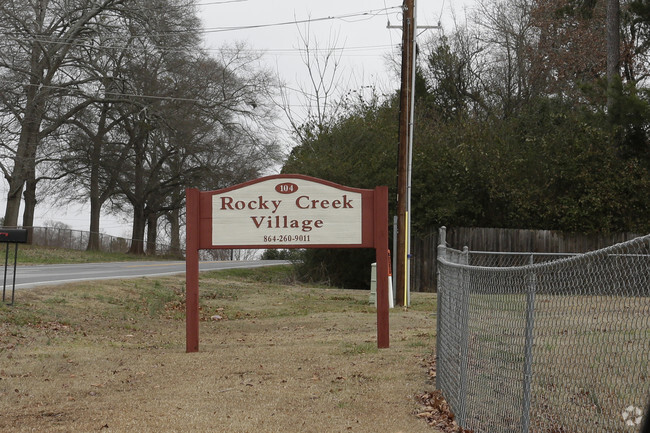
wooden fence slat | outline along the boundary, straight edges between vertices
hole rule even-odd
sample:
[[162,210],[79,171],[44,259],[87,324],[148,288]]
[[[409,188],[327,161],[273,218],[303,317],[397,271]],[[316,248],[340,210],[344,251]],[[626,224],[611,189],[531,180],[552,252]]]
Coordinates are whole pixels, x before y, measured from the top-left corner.
[[[642,235],[633,233],[617,233],[588,235],[547,230],[453,227],[447,229],[447,245],[460,250],[465,246],[474,251],[513,252],[561,253],[581,253],[596,250],[633,239]],[[411,279],[411,291],[435,292],[436,285],[438,230],[436,229],[421,237],[414,236],[412,240]]]

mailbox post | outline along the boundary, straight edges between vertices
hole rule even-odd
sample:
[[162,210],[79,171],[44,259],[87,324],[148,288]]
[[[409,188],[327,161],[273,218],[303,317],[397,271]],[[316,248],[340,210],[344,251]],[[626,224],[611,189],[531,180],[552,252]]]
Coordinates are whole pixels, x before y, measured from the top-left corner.
[[0,243],[6,243],[5,258],[2,301],[6,303],[7,274],[9,255],[9,244],[13,243],[15,245],[14,254],[13,275],[11,297],[11,302],[7,305],[13,305],[15,297],[15,286],[17,262],[18,244],[21,243],[26,243],[28,238],[28,230],[24,229],[12,229],[0,228]]

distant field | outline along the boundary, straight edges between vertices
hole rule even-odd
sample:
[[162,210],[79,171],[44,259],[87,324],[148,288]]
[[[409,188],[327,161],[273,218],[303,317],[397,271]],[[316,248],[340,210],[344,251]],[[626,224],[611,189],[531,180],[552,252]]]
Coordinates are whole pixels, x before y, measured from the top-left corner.
[[[71,263],[86,263],[116,261],[149,260],[153,258],[157,260],[164,260],[164,257],[156,256],[135,255],[123,253],[113,253],[93,251],[84,251],[19,244],[18,249],[18,264],[48,264]],[[1,264],[4,265],[6,249],[6,244],[0,244],[0,256]],[[14,245],[10,244],[9,251],[9,264],[13,267],[14,255]]]

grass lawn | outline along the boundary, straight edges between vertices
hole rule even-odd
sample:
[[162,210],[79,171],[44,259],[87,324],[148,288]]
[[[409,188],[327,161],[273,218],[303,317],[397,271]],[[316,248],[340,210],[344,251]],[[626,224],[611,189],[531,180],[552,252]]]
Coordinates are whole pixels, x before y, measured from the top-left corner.
[[93,431],[120,432],[202,431],[246,432],[437,432],[416,415],[419,405],[414,396],[434,387],[428,380],[426,361],[435,346],[435,304],[433,294],[414,293],[410,310],[395,309],[390,312],[391,348],[376,349],[376,310],[369,304],[367,291],[340,290],[292,284],[289,266],[201,273],[201,300],[200,353],[185,354],[184,277],[99,281],[21,290],[14,307],[0,306],[0,431],[85,432]]

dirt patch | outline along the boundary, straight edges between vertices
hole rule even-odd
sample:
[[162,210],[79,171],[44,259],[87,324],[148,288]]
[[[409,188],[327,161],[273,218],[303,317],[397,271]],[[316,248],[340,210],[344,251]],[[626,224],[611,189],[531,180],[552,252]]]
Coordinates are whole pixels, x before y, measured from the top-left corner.
[[433,350],[435,328],[432,295],[413,294],[413,309],[391,311],[391,349],[376,349],[376,312],[368,303],[368,292],[347,291],[293,286],[216,273],[201,276],[200,353],[185,354],[183,277],[150,280],[112,281],[19,291],[15,307],[0,307],[0,430],[17,432],[38,431],[141,431],[316,432],[436,432],[417,416],[420,405],[416,397],[431,388],[423,362]]

